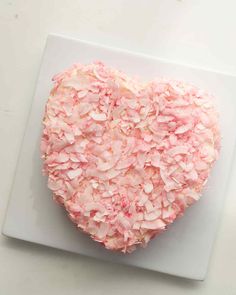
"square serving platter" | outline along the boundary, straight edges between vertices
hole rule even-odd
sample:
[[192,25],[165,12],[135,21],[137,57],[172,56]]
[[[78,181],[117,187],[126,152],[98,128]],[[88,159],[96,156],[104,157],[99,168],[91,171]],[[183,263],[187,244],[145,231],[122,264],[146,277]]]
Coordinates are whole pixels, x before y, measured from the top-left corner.
[[[56,35],[49,35],[47,41],[30,113],[18,161],[5,220],[2,231],[4,235],[92,257],[170,274],[196,280],[201,280],[205,278],[219,218],[223,205],[234,152],[236,133],[232,133],[232,126],[236,126],[236,77],[203,69],[190,67],[119,49],[106,47],[79,40],[71,39]],[[161,76],[176,79],[184,80],[209,91],[216,97],[220,114],[220,125],[222,137],[222,147],[219,159],[215,165],[203,195],[199,202],[188,209],[183,217],[178,219],[166,232],[152,240],[145,249],[139,249],[128,255],[110,252],[76,229],[67,217],[63,209],[52,201],[51,193],[47,188],[47,179],[41,175],[42,166],[39,148],[44,107],[51,88],[53,75],[62,71],[75,63],[88,63],[100,60],[109,65],[117,68],[130,75],[134,75],[146,80]]]

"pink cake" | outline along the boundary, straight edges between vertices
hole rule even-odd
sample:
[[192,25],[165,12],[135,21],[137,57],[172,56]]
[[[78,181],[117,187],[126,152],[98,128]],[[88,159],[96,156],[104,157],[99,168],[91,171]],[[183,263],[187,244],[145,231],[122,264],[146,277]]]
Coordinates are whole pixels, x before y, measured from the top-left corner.
[[215,109],[212,97],[207,93],[187,83],[164,79],[158,79],[147,83],[143,83],[101,63],[97,62],[89,65],[78,64],[53,78],[54,85],[46,105],[41,146],[42,156],[44,163],[44,171],[48,176],[48,186],[52,191],[55,200],[64,206],[69,216],[76,226],[104,245],[107,249],[131,252],[139,245],[144,246],[155,236],[163,232],[177,217],[182,215],[187,207],[198,200],[207,181],[213,164],[218,157],[220,142],[218,123],[218,114]]

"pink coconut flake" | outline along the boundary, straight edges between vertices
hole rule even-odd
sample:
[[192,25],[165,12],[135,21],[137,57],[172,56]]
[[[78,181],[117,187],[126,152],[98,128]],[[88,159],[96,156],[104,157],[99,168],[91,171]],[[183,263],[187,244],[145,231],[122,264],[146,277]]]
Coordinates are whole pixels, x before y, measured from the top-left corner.
[[82,173],[82,169],[79,168],[75,170],[69,170],[67,173],[68,177],[71,179],[73,179],[81,175]]
[[129,253],[135,250],[138,245],[145,246],[155,236],[163,232],[177,217],[182,216],[187,207],[195,202],[200,198],[214,163],[219,155],[220,136],[217,113],[212,96],[192,85],[179,81],[158,78],[145,84],[99,62],[87,65],[78,64],[53,78],[54,86],[49,96],[45,110],[41,148],[42,158],[44,163],[43,170],[48,176],[48,187],[52,190],[54,199],[65,207],[71,220],[82,230],[108,249]]
[[98,113],[92,112],[90,114],[91,118],[95,120],[96,121],[106,121],[106,114],[102,113]]

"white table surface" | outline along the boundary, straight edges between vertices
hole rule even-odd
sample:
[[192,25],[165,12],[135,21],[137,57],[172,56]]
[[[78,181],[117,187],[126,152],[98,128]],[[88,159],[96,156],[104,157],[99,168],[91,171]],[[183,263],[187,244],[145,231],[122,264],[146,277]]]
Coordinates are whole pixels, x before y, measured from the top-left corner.
[[[236,75],[236,41],[235,37],[236,23],[235,13],[236,9],[235,0],[103,0],[69,0],[1,0],[0,5],[0,85],[1,89],[0,104],[0,131],[1,139],[0,152],[1,176],[0,195],[0,222],[2,223],[6,207],[22,138],[33,93],[45,41],[48,33],[54,32],[95,42],[142,52],[175,61],[225,72]],[[81,256],[23,242],[0,237],[0,294],[8,295],[23,294],[55,294],[59,295],[90,294],[134,294],[173,294],[236,295],[235,269],[236,263],[236,223],[235,219],[236,205],[236,186],[231,180],[212,255],[208,275],[204,282],[193,282],[161,274],[99,261]],[[231,179],[236,178],[236,161],[234,161]]]

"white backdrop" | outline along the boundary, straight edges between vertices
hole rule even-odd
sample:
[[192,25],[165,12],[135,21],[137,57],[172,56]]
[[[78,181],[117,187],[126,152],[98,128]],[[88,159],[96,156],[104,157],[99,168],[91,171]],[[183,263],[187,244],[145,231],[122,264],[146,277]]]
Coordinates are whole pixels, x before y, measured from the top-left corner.
[[[1,89],[0,102],[0,133],[1,137],[0,154],[1,173],[0,198],[0,222],[2,222],[10,190],[17,158],[34,89],[41,57],[47,34],[51,32],[63,34],[95,42],[145,53],[170,60],[225,72],[236,75],[236,20],[235,16],[236,6],[235,0],[102,0],[69,0],[0,0],[0,85]],[[65,294],[69,295],[80,294],[106,294],[110,291],[114,294],[177,294],[223,294],[232,295],[236,294],[235,266],[236,262],[236,223],[235,219],[236,205],[236,187],[231,181],[226,198],[226,202],[216,240],[206,281],[202,283],[192,282],[152,272],[97,261],[80,256],[0,237],[0,294],[8,295],[23,294]],[[233,170],[232,178],[236,178],[236,162]]]

